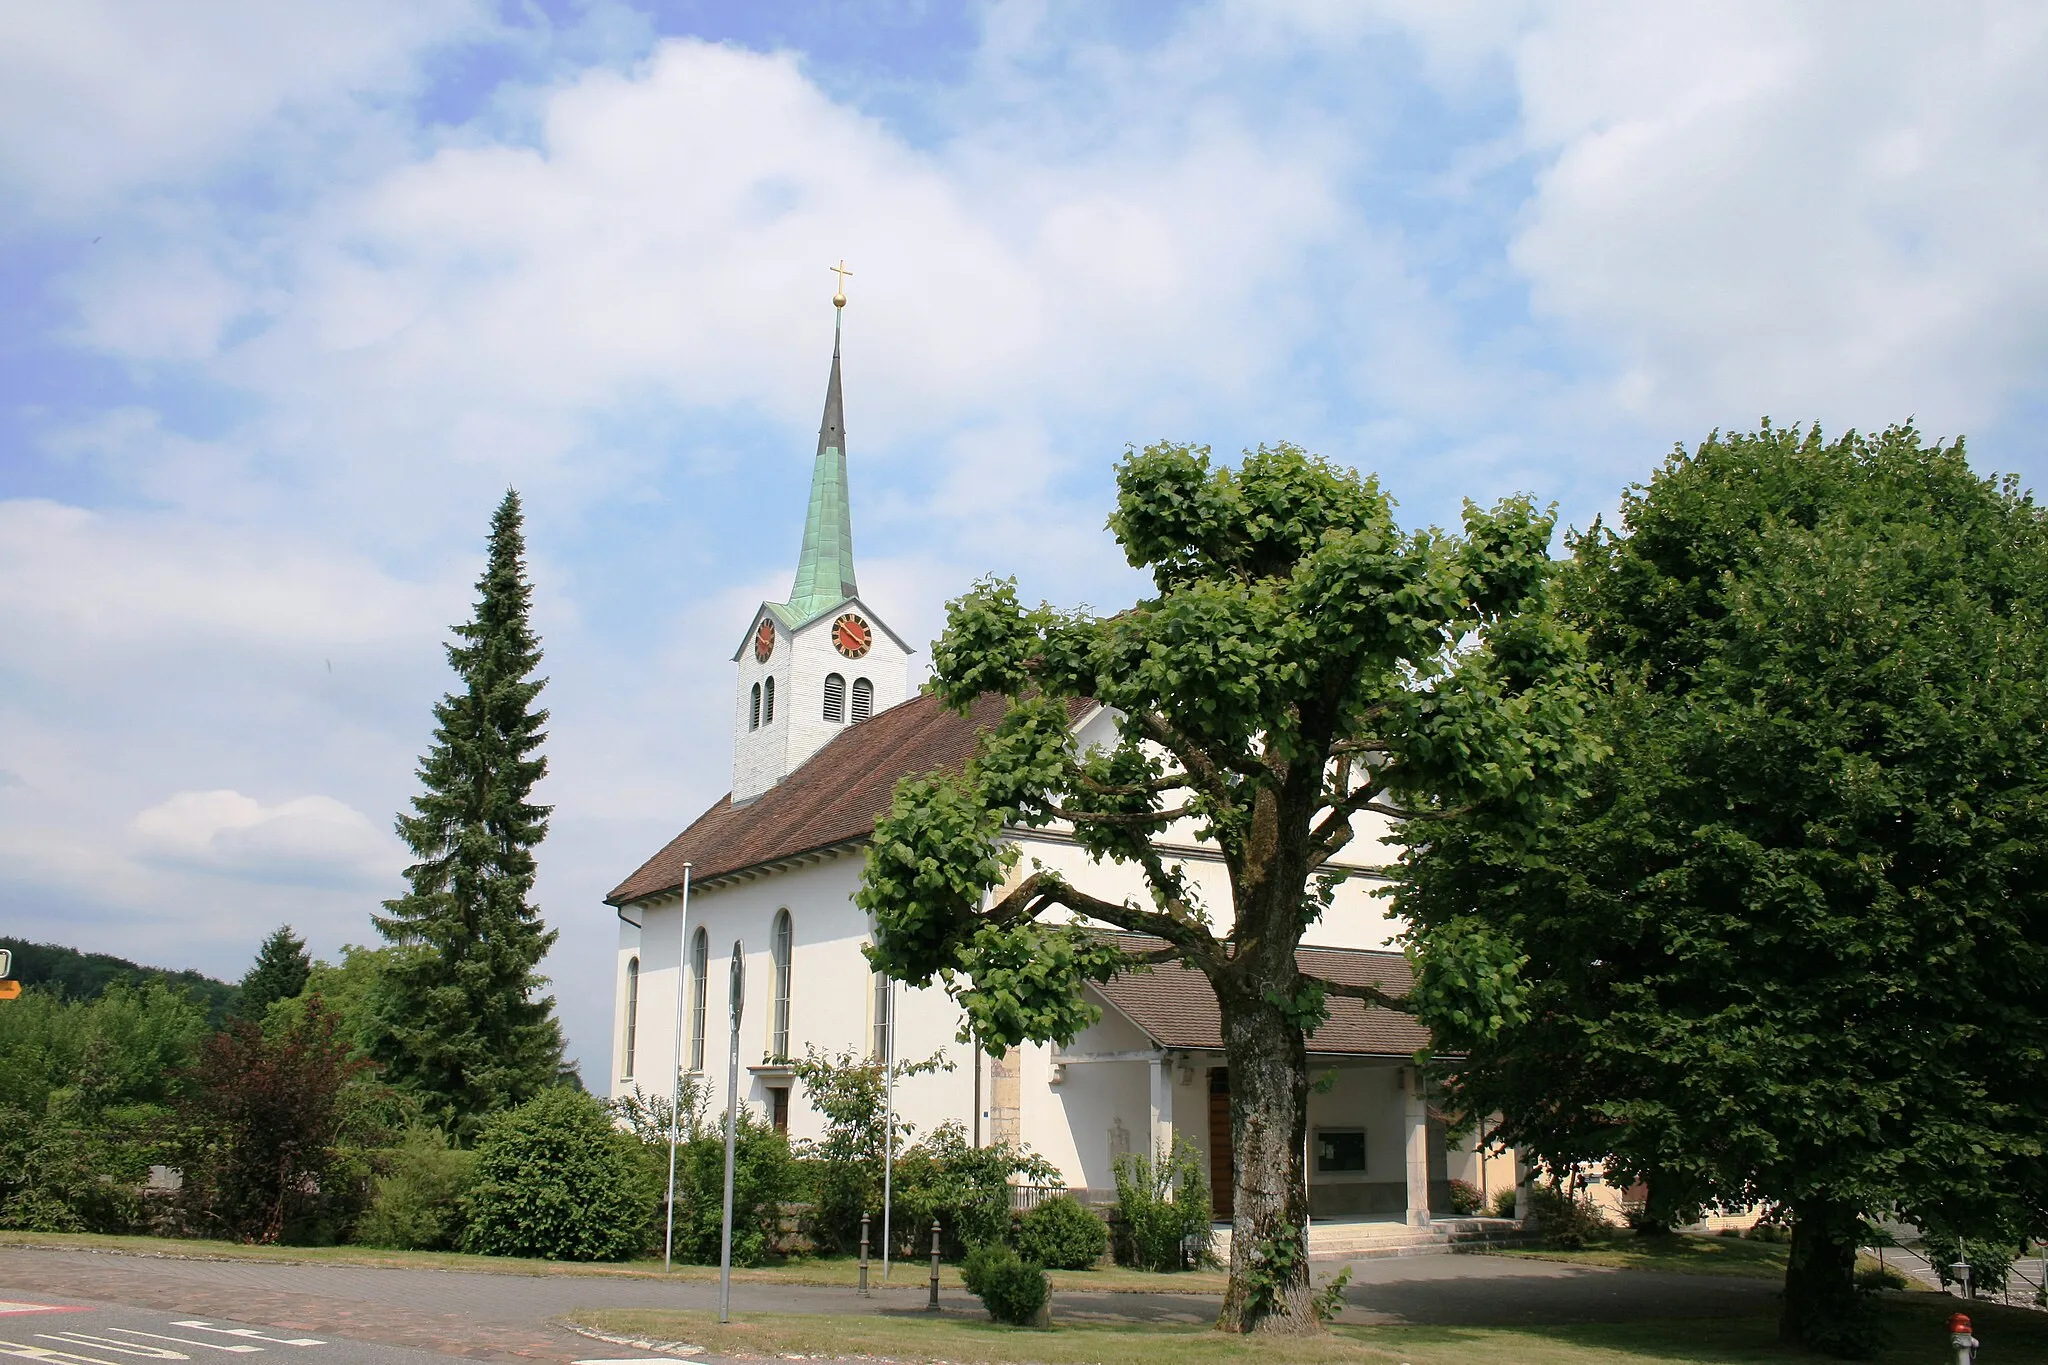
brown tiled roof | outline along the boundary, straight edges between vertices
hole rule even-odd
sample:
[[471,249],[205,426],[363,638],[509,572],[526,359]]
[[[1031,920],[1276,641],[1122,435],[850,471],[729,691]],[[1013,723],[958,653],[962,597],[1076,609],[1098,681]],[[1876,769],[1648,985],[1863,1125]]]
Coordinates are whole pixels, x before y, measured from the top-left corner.
[[[616,906],[681,888],[684,862],[692,863],[692,879],[698,882],[862,839],[871,834],[876,819],[887,810],[900,777],[944,767],[957,771],[974,752],[979,732],[998,723],[1007,706],[1001,697],[984,696],[964,716],[943,706],[934,695],[921,694],[844,730],[781,782],[750,802],[736,806],[725,796],[627,878],[604,899]],[[1093,707],[1091,702],[1070,702],[1073,720]]]
[[[1172,961],[1141,971],[1127,972],[1092,988],[1163,1048],[1217,1050],[1223,1046],[1219,1005],[1206,978],[1198,971]],[[1413,1018],[1351,998],[1330,996],[1327,1019],[1308,1040],[1311,1055],[1409,1056],[1430,1043],[1430,1033]],[[1305,947],[1297,950],[1297,960],[1303,973],[1340,983],[1375,985],[1398,997],[1410,989],[1413,977],[1405,957],[1395,952]],[[1120,936],[1135,950],[1164,945],[1139,936]]]

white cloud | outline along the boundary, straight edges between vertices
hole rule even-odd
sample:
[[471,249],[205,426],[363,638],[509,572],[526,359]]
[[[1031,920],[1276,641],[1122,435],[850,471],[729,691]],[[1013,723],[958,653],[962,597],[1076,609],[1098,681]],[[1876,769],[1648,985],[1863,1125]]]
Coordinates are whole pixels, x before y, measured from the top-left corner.
[[2018,395],[2038,390],[2048,339],[2048,143],[2048,11],[2037,5],[1803,7],[1753,3],[1693,6],[1576,5],[1559,8],[1518,43],[1517,60],[1528,144],[1548,158],[1512,256],[1529,278],[1538,315],[1560,320],[1617,366],[1602,395],[1662,424],[1820,417],[1833,426],[1874,424],[1915,413],[1946,433],[1992,420]]
[[286,164],[273,168],[290,180],[332,171],[336,149],[323,124],[360,120],[416,82],[420,52],[438,43],[488,32],[487,7],[475,0],[339,0],[281,5],[262,0],[203,0],[188,4],[125,4],[115,0],[65,0],[54,4],[17,4],[0,9],[0,171],[39,216],[63,220],[104,206],[111,197],[134,189],[180,185],[250,155],[252,142],[283,154]]
[[[861,579],[878,609],[922,647],[947,599],[981,571],[1017,572],[1027,595],[1115,607],[1135,589],[1103,531],[1108,465],[1127,440],[1297,438],[1382,469],[1412,516],[1455,515],[1456,497],[1523,487],[1590,509],[1678,437],[1758,416],[1979,423],[2040,386],[2044,355],[2042,18],[2033,10],[1230,3],[1195,8],[1150,46],[1116,47],[1082,7],[995,5],[967,82],[925,95],[917,139],[829,94],[803,56],[675,40],[617,67],[528,64],[562,74],[487,95],[528,122],[428,129],[412,114],[423,52],[490,28],[472,6],[205,6],[188,13],[87,0],[0,17],[0,175],[42,224],[110,220],[106,240],[55,284],[70,344],[133,378],[136,398],[42,430],[53,466],[106,493],[104,510],[24,497],[0,504],[0,650],[26,690],[0,702],[0,875],[58,888],[169,941],[203,923],[228,969],[286,912],[355,939],[397,865],[378,813],[402,807],[445,673],[438,642],[464,614],[487,509],[508,480],[526,493],[550,685],[553,828],[540,883],[572,1031],[604,1046],[609,885],[725,785],[733,638],[756,601],[787,589],[825,357],[830,261],[852,263],[846,361]],[[283,874],[361,879],[275,892]]]
[[144,858],[231,876],[286,883],[378,885],[404,865],[403,851],[393,838],[380,832],[364,814],[341,802],[322,795],[300,797],[269,806],[233,790],[180,792],[136,814],[129,828],[138,851]]

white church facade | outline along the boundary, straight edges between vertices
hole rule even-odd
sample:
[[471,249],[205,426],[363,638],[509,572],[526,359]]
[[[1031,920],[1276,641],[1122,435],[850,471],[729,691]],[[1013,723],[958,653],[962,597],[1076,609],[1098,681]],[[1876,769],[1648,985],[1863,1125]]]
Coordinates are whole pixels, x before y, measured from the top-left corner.
[[[861,953],[872,927],[854,901],[870,833],[902,776],[962,765],[1002,704],[985,698],[965,718],[910,688],[912,650],[860,594],[855,579],[837,331],[796,579],[788,602],[763,604],[745,624],[736,654],[732,790],[626,878],[605,899],[617,912],[618,944],[611,1093],[667,1093],[678,1070],[702,1075],[722,1098],[726,1079],[729,968],[736,943],[745,955],[741,1099],[799,1140],[821,1132],[788,1063],[811,1049],[914,1060],[942,1053],[952,1068],[900,1081],[896,1106],[920,1133],[955,1122],[975,1141],[1021,1144],[1051,1160],[1072,1190],[1107,1191],[1115,1157],[1189,1139],[1207,1160],[1219,1219],[1230,1209],[1229,1080],[1214,997],[1200,974],[1170,963],[1089,988],[1103,1018],[1067,1046],[1026,1046],[994,1060],[957,1041],[963,1015],[942,989],[905,989],[875,977]],[[1463,1179],[1490,1195],[1514,1184],[1513,1161],[1448,1144],[1419,1087],[1411,1058],[1427,1037],[1408,1017],[1338,998],[1308,1048],[1321,1083],[1310,1099],[1308,1168],[1311,1218],[1425,1224],[1446,1211],[1449,1179]],[[1305,968],[1325,977],[1406,987],[1406,961],[1389,947],[1385,827],[1363,816],[1345,884],[1302,948]],[[1058,829],[1012,829],[1021,874],[1041,863],[1105,899],[1143,896],[1137,869],[1094,863]],[[1166,849],[1203,889],[1207,905],[1230,904],[1221,856],[1190,836]],[[1114,735],[1115,713],[1079,705],[1072,712],[1074,743],[1085,748]]]

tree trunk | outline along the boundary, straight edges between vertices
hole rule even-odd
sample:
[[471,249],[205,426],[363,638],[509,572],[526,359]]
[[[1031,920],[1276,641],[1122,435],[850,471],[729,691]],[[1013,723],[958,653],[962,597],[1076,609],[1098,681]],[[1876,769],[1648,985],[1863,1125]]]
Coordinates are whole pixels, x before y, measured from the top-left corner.
[[1313,1312],[1305,1230],[1307,1213],[1304,1162],[1308,1084],[1304,1039],[1298,1027],[1280,1009],[1263,999],[1218,991],[1230,1081],[1230,1103],[1235,1165],[1230,1278],[1218,1324],[1225,1331],[1303,1334],[1321,1330]]
[[1779,1336],[1787,1343],[1850,1357],[1866,1356],[1873,1346],[1871,1308],[1853,1281],[1861,1223],[1857,1211],[1843,1204],[1818,1199],[1795,1203],[1792,1239],[1788,1259]]

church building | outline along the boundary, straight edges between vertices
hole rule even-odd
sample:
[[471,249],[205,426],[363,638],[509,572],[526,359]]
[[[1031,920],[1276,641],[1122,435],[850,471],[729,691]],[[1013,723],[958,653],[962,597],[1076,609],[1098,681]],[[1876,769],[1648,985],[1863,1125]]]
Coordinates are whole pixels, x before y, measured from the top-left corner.
[[[911,690],[911,647],[860,592],[856,580],[840,348],[844,295],[836,297],[834,344],[796,571],[787,602],[765,602],[740,626],[734,660],[732,789],[629,875],[605,899],[617,910],[618,942],[611,1094],[668,1094],[678,1070],[703,1076],[722,1109],[728,1050],[728,983],[733,952],[744,953],[741,1100],[798,1140],[822,1131],[789,1065],[809,1049],[915,1061],[941,1053],[951,1067],[898,1083],[896,1108],[921,1134],[953,1122],[977,1143],[1020,1143],[1050,1160],[1083,1198],[1111,1193],[1115,1157],[1189,1139],[1207,1160],[1218,1219],[1227,1221],[1231,1204],[1229,1086],[1217,1005],[1201,974],[1171,963],[1090,988],[1103,1018],[1066,1046],[1026,1046],[994,1060],[958,1041],[963,1015],[943,990],[903,988],[872,973],[861,952],[873,929],[855,902],[867,842],[900,777],[963,764],[1003,704],[987,697],[964,717]],[[1336,998],[1308,1050],[1322,1081],[1310,1099],[1308,1163],[1313,1252],[1358,1249],[1377,1236],[1427,1236],[1432,1210],[1443,1216],[1454,1176],[1491,1193],[1513,1184],[1512,1160],[1448,1148],[1411,1063],[1427,1035],[1407,1016]],[[1407,988],[1408,967],[1391,942],[1385,863],[1394,856],[1379,816],[1362,816],[1345,883],[1301,950],[1305,969],[1324,977]],[[1093,862],[1057,828],[1012,830],[1022,877],[1034,863],[1056,869],[1099,898],[1144,897],[1137,870]],[[1220,853],[1189,835],[1164,844],[1217,907],[1230,904]],[[1070,717],[1076,746],[1110,740],[1120,718],[1103,707],[1076,704]],[[1355,1246],[1329,1240],[1348,1224],[1364,1239]]]

